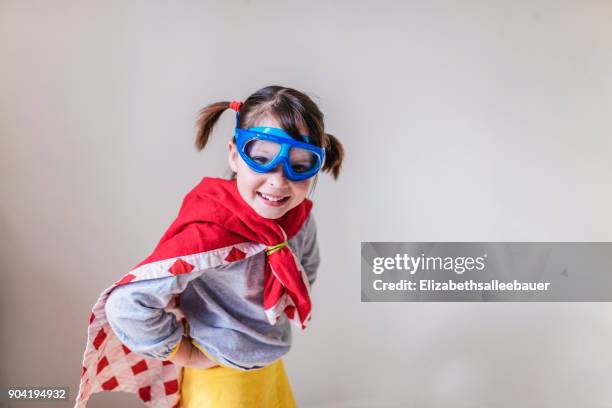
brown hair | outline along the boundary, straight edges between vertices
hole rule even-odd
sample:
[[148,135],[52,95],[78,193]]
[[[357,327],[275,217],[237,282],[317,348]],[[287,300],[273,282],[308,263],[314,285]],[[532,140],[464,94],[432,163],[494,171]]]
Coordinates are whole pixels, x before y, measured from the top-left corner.
[[[325,161],[322,170],[331,173],[334,179],[338,179],[344,154],[344,149],[338,139],[324,130],[324,116],[315,103],[306,95],[294,89],[278,86],[267,86],[254,93],[245,100],[240,110],[237,127],[246,129],[254,126],[257,121],[269,115],[278,121],[281,127],[295,139],[303,141],[300,135],[299,128],[304,127],[307,131],[311,143],[325,149]],[[216,102],[205,107],[201,110],[197,124],[197,131],[195,145],[198,151],[202,150],[208,141],[214,126],[223,112],[229,108],[230,102]]]

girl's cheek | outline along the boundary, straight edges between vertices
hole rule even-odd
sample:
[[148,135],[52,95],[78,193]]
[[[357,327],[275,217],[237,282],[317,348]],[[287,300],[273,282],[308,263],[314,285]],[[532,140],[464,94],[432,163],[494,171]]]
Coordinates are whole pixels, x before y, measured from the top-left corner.
[[305,180],[297,183],[298,184],[297,188],[300,193],[300,195],[302,195],[306,196],[311,186],[312,181],[310,178],[309,180]]

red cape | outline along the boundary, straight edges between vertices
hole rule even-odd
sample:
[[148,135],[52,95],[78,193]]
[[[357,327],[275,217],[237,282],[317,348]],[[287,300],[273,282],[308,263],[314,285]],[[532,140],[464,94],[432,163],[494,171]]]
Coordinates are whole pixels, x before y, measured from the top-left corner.
[[[185,198],[176,219],[163,235],[152,254],[102,293],[93,308],[90,317],[80,385],[75,408],[84,408],[91,394],[102,391],[123,391],[136,393],[147,406],[156,408],[179,407],[181,368],[170,362],[139,356],[118,341],[107,320],[104,309],[108,296],[116,286],[143,280],[169,277],[224,265],[241,260],[287,241],[301,229],[312,208],[312,202],[307,199],[278,219],[270,220],[259,216],[239,195],[235,181],[205,177]],[[285,245],[267,255],[264,288],[264,309],[272,325],[284,311],[292,322],[303,329],[310,318],[310,301],[308,280],[302,267],[289,246]],[[180,321],[185,321],[176,297],[165,309],[175,314]]]

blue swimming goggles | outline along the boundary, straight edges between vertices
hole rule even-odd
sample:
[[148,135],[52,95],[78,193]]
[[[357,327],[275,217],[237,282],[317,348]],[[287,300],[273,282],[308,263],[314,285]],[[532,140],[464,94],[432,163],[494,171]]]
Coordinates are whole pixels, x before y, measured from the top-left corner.
[[[282,162],[285,176],[292,181],[299,181],[308,179],[317,174],[323,165],[325,157],[324,149],[308,143],[309,139],[307,135],[300,135],[306,142],[296,141],[285,130],[271,127],[252,127],[247,130],[236,127],[235,132],[236,143],[240,156],[254,172],[265,173],[272,171]],[[238,124],[238,112],[235,119]]]

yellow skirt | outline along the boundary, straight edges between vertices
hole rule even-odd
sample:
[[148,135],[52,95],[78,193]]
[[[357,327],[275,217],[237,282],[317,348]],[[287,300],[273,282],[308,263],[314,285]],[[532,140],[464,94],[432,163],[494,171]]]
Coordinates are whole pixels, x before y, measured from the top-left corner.
[[[184,367],[181,385],[181,408],[240,408],[244,407],[279,408],[297,408],[281,358],[273,363],[260,369],[245,371],[220,365],[212,368],[202,369]],[[212,360],[216,361],[193,340],[193,344]]]

